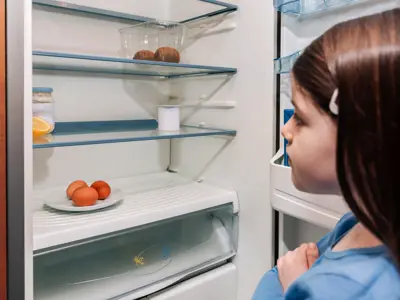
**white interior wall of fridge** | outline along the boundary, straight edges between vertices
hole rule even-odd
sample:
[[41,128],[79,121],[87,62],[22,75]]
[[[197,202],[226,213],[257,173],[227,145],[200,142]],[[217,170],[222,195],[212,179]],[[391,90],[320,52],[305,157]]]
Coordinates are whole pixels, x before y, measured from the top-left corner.
[[[169,90],[167,81],[142,79],[133,77],[105,76],[79,73],[34,71],[33,86],[46,86],[54,88],[55,121],[81,121],[147,119],[156,117],[157,104],[165,103],[168,98]],[[71,181],[83,178],[85,180],[109,179],[119,177],[127,177],[165,171],[169,164],[169,140],[155,141],[43,149],[35,149],[33,155],[33,175],[35,188],[43,188],[60,185],[66,185]],[[81,16],[33,8],[33,49],[37,50],[116,57],[120,55],[120,42],[118,29],[132,25],[128,23],[122,23]],[[142,1],[123,0],[115,1],[81,0],[68,2],[140,15],[157,17],[163,19],[167,19],[169,6],[167,1]]]
[[[237,191],[240,203],[239,224],[239,238],[238,253],[234,261],[238,271],[238,299],[249,299],[263,273],[271,267],[272,259],[272,226],[273,222],[269,191],[269,159],[272,155],[274,144],[274,81],[273,70],[275,12],[271,1],[248,0],[246,1],[231,1],[232,4],[240,4],[238,12],[230,16],[208,33],[204,33],[201,39],[193,38],[184,55],[191,62],[230,66],[238,68],[238,74],[231,78],[205,78],[201,80],[177,80],[173,82],[172,93],[180,101],[197,101],[202,100],[207,107],[189,107],[182,109],[182,118],[189,124],[204,124],[209,127],[233,128],[239,131],[236,139],[210,138],[176,140],[172,142],[172,168],[187,177]],[[229,103],[217,109],[211,106],[216,103]],[[183,5],[173,11],[184,9]]]
[[[296,17],[282,14],[281,41],[281,57],[289,55],[303,49],[317,37],[334,25],[340,22],[347,20],[397,7],[400,5],[400,1],[396,0],[384,0],[380,1],[372,0],[366,0],[353,3],[329,10],[302,17]],[[279,244],[281,249],[279,251],[282,256],[287,250],[292,250],[303,242],[317,242],[328,230],[305,221],[281,213],[281,231]],[[283,113],[284,109],[294,108],[291,103],[291,92],[290,75],[281,74],[280,102],[280,115],[281,129],[283,125]],[[281,148],[283,144],[283,139],[281,136]]]

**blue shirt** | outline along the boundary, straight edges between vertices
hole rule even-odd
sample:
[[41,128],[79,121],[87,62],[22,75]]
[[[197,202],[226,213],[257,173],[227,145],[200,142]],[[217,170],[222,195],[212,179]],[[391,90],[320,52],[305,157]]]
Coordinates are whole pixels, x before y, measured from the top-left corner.
[[311,268],[293,283],[284,295],[278,276],[278,272],[276,267],[265,274],[262,278],[251,300],[329,300],[400,300],[400,276],[385,246],[351,249],[337,252],[333,252],[332,247],[358,222],[352,213],[347,213],[338,223],[334,229],[320,240],[317,244],[320,256]]

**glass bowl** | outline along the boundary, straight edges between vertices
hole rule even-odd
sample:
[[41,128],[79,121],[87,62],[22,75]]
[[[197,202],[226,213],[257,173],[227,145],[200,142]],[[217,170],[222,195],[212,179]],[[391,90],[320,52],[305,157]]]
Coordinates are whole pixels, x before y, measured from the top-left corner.
[[180,62],[180,53],[181,53],[185,39],[186,31],[186,26],[180,23],[156,20],[142,23],[129,27],[120,29],[121,48],[123,57],[131,59],[154,60],[170,62]]

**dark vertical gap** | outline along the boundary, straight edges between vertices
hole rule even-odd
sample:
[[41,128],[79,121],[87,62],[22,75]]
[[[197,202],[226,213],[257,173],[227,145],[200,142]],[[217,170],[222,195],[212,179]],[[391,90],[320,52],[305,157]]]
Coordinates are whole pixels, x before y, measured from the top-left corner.
[[[275,151],[278,151],[280,146],[280,83],[281,85],[280,79],[280,75],[277,73],[275,83],[276,81],[275,94],[276,92],[275,105],[275,115],[276,113],[275,120],[276,120],[275,127],[276,132],[275,133]],[[279,211],[274,210],[274,261],[275,265],[279,257]],[[277,18],[276,31],[277,29],[276,38],[276,57],[281,57],[281,14],[278,10],[277,14]]]

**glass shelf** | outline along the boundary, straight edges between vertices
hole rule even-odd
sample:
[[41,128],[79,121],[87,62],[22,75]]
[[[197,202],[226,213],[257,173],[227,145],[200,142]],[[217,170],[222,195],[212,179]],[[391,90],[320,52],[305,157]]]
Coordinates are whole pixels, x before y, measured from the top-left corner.
[[162,132],[157,130],[158,124],[156,120],[123,120],[119,121],[67,122],[57,122],[54,130],[52,134],[39,138],[34,139],[33,146],[34,149],[74,146],[128,142],[152,140],[171,139],[208,136],[235,136],[237,132],[234,130],[227,130],[211,128],[182,125],[180,131],[174,132]]
[[127,75],[172,78],[215,75],[233,75],[237,73],[237,68],[231,68],[197,65],[139,60],[131,59],[95,56],[74,54],[38,51],[33,51],[33,70],[60,71],[69,71],[91,73],[97,73],[117,75]]
[[300,56],[301,52],[302,51],[299,51],[287,56],[274,59],[274,68],[275,74],[286,74],[290,73],[293,66],[297,58]]
[[[72,14],[88,15],[88,16],[112,19],[119,21],[143,22],[157,19],[157,17],[148,17],[125,13],[125,12],[116,11],[95,7],[79,5],[62,1],[50,0],[32,0],[34,7],[39,8],[55,10],[65,13]],[[201,4],[198,9],[204,13],[197,15],[190,15],[184,16],[184,19],[172,20],[182,23],[187,23],[220,15],[231,13],[237,11],[238,7],[234,5],[219,1],[213,0],[190,0],[194,3],[197,2]],[[176,1],[177,3],[172,5],[181,5]],[[157,5],[156,1],[153,5]]]
[[283,13],[298,15],[310,14],[311,13],[327,9],[338,6],[348,4],[359,0],[299,0],[274,0],[274,5],[277,10]]

